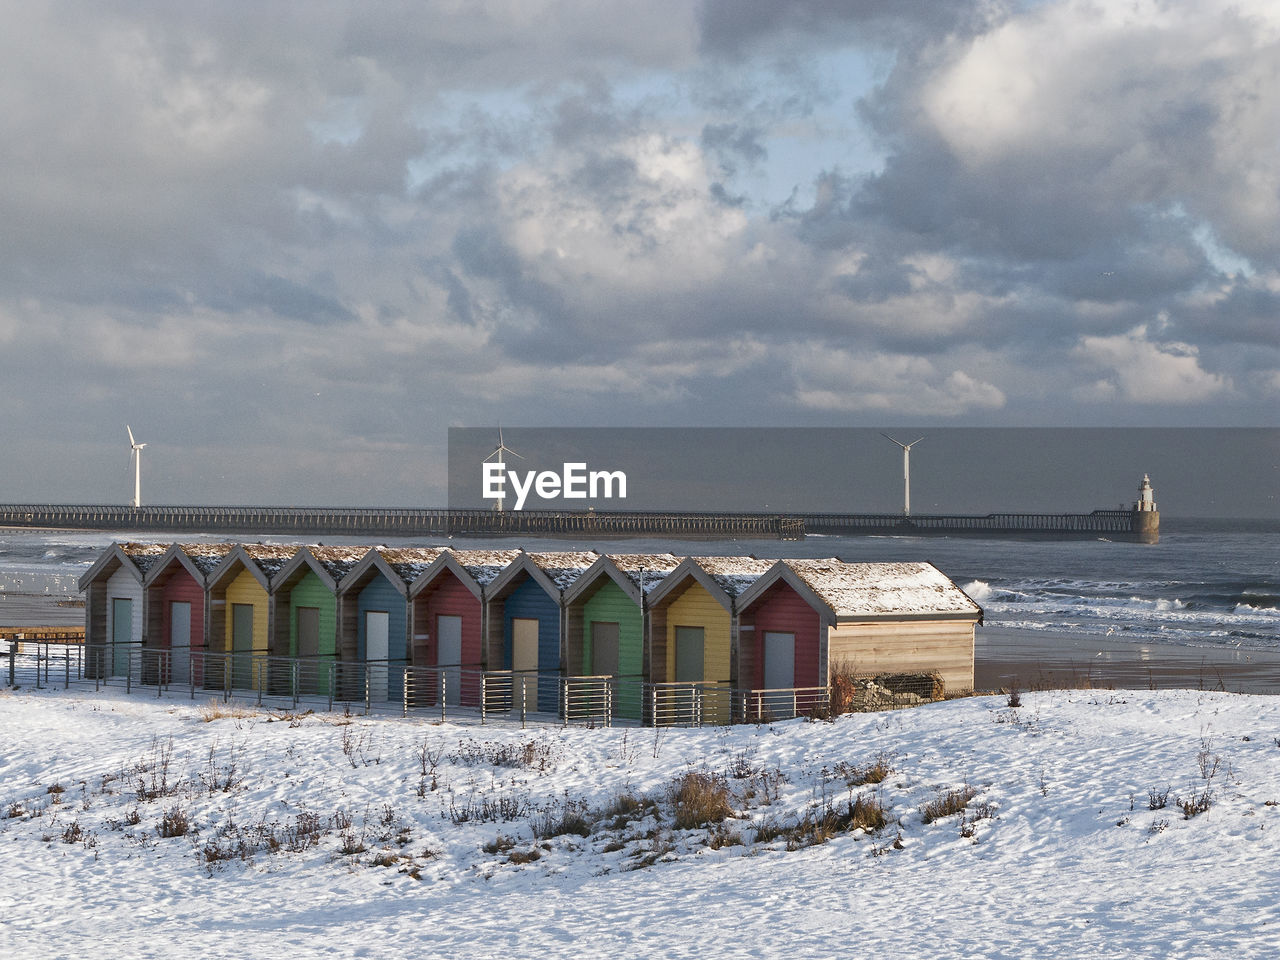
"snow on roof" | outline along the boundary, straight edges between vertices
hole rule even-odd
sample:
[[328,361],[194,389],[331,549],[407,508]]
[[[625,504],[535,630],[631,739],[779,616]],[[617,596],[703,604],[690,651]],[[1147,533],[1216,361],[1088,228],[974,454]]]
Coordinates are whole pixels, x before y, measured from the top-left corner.
[[217,543],[199,543],[179,544],[180,548],[203,575],[208,576],[227,555],[234,548],[235,544],[230,542],[221,542]]
[[168,548],[168,544],[149,542],[128,542],[120,544],[120,548],[130,559],[141,573],[146,574],[151,567],[160,560]]
[[737,597],[773,565],[775,561],[758,559],[751,557],[691,557],[690,559],[700,567],[731,597]]
[[450,550],[451,554],[461,567],[482,587],[486,587],[508,566],[521,555],[519,550]]
[[407,585],[415,582],[441,554],[446,552],[445,548],[434,547],[428,548],[392,548],[378,547],[378,553],[382,558]]
[[637,587],[641,587],[641,575],[643,571],[643,589],[646,594],[659,585],[672,570],[679,565],[680,559],[670,554],[607,554],[608,559],[634,583]]
[[242,549],[267,577],[272,577],[292,558],[299,548],[297,545],[266,544],[258,543],[256,544],[242,544]]
[[366,546],[329,546],[313,545],[308,547],[309,551],[335,582],[340,582],[346,575],[368,552],[370,548]]
[[598,553],[576,551],[574,552],[540,552],[527,554],[530,558],[552,581],[558,590],[562,592],[572,585],[582,573],[598,559]]
[[980,614],[980,607],[934,566],[926,562],[887,562],[847,563],[833,559],[784,561],[838,616],[946,613]]

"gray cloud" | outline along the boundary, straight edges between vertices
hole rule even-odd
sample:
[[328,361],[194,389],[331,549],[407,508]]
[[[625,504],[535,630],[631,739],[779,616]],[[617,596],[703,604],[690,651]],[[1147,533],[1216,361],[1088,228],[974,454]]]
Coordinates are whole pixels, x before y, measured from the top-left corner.
[[[157,499],[439,503],[444,429],[451,423],[607,424],[1038,423],[1268,423],[1280,407],[1280,153],[1280,18],[1261,0],[1214,11],[1190,0],[1115,10],[1064,0],[1033,4],[893,3],[530,4],[496,0],[448,9],[416,3],[197,6],[123,1],[73,10],[55,3],[8,4],[0,54],[0,369],[6,406],[5,499],[108,499],[124,421],[150,436],[148,467]],[[856,85],[841,72],[866,56],[878,64]],[[845,155],[819,146],[857,141],[871,146]]]

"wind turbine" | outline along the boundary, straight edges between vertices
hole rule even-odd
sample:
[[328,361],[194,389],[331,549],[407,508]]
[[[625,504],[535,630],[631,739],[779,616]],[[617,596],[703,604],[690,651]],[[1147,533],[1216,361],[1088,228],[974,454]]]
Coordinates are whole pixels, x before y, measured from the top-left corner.
[[[501,427],[499,423],[499,442],[492,452],[484,458],[485,463],[496,457],[496,461],[500,466],[504,464],[503,455],[507,453],[523,460],[523,456],[506,447],[503,438]],[[498,512],[503,512],[504,497],[500,496],[496,499],[494,509]],[[505,490],[505,482],[502,489]]]
[[904,444],[887,434],[881,433],[882,436],[901,447],[903,451],[904,500],[904,516],[910,516],[910,495],[909,462],[910,448],[925,438],[922,436],[908,444]]
[[134,468],[134,494],[131,506],[135,508],[140,507],[140,466],[141,450],[148,444],[136,442],[129,425],[126,426],[131,446],[131,458]]

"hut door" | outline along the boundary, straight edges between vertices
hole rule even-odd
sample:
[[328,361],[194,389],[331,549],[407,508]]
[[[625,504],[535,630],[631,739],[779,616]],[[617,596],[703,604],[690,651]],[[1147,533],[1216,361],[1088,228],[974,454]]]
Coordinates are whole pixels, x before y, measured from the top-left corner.
[[619,624],[607,622],[592,622],[591,627],[592,658],[591,673],[597,676],[616,676],[619,671]]
[[704,628],[676,626],[675,631],[676,659],[675,666],[675,682],[698,682],[704,680]]
[[245,689],[251,686],[253,645],[254,609],[253,604],[232,604],[232,683],[234,687]]
[[[538,635],[539,621],[535,619],[512,618],[512,670],[516,671],[515,684],[523,684],[524,702],[529,710],[537,710]],[[516,708],[522,702],[518,690],[513,692]]]
[[460,704],[461,665],[462,659],[462,617],[453,615],[438,615],[437,620],[437,664],[442,667],[446,686],[446,703],[452,705]]
[[389,616],[387,612],[367,611],[365,615],[365,656],[371,700],[382,701],[387,699],[389,686]]
[[795,643],[794,633],[764,632],[764,689],[788,689],[794,687]]
[[113,649],[112,668],[112,675],[126,674],[129,669],[132,634],[132,600],[128,598],[112,598],[112,615],[111,636]]
[[298,606],[296,610],[296,624],[297,630],[295,656],[300,660],[297,666],[300,690],[310,693],[318,692],[320,665],[317,660],[319,652],[319,607]]
[[169,647],[170,668],[169,670],[170,682],[177,684],[189,683],[190,677],[191,613],[191,603],[175,601],[170,604],[170,624]]

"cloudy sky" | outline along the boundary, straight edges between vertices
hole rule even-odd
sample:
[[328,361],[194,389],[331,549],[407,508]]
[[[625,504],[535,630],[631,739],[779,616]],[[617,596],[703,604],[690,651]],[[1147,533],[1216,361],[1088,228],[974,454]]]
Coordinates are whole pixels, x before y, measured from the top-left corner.
[[448,426],[536,426],[1280,426],[1280,9],[1273,0],[846,0],[349,2],[3,1],[0,42],[0,501],[127,502],[132,490],[126,422],[144,442],[143,502],[443,505]]

